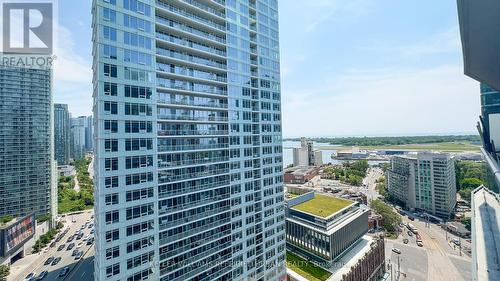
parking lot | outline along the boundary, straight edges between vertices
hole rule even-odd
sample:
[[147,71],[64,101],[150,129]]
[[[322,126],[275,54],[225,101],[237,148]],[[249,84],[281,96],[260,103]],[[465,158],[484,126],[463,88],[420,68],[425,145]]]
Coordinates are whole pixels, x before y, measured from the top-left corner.
[[9,281],[16,281],[25,279],[31,272],[35,276],[29,281],[42,280],[70,280],[74,272],[83,260],[87,260],[89,255],[93,253],[93,245],[94,241],[93,234],[93,220],[91,219],[93,212],[87,212],[75,215],[67,216],[61,220],[66,220],[65,226],[62,230],[51,243],[39,253],[30,255],[18,261],[12,265],[11,273],[7,279]]

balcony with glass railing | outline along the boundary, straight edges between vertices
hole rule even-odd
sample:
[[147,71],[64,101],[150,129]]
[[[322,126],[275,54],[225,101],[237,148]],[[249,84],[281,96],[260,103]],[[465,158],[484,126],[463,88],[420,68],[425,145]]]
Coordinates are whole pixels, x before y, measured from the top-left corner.
[[208,54],[215,55],[220,57],[225,58],[226,54],[226,52],[217,48],[199,43],[189,40],[168,34],[158,31],[156,33],[156,38],[162,41],[170,43],[200,51]]
[[[223,11],[215,9],[207,5],[195,0],[179,0],[188,4],[204,11],[207,13],[215,15],[221,18],[221,20],[225,20],[225,14]],[[217,2],[219,2],[220,1],[213,1],[216,2],[220,5],[225,5]]]
[[228,122],[228,118],[227,117],[217,116],[195,116],[185,115],[165,114],[158,114],[157,117],[160,121],[165,120],[182,121],[186,121],[207,122]]
[[157,62],[156,65],[156,70],[162,73],[166,73],[184,76],[190,78],[204,80],[208,80],[223,83],[227,82],[227,78],[224,76],[219,74],[203,71],[185,67]]
[[178,90],[204,93],[218,95],[227,95],[227,90],[223,87],[209,85],[197,83],[192,83],[185,81],[178,80],[172,79],[166,79],[157,77],[156,82],[157,87],[166,88],[174,90]]
[[196,23],[213,28],[215,30],[225,33],[225,26],[214,21],[203,17],[201,17],[184,9],[176,7],[173,6],[164,2],[157,0],[156,3],[156,7],[174,14],[179,15]]
[[215,181],[211,183],[195,185],[193,186],[180,187],[180,188],[175,190],[162,192],[161,190],[158,195],[160,199],[165,198],[166,198],[178,195],[193,192],[202,191],[223,186],[226,186],[230,184],[230,180],[223,180],[219,181]]
[[203,101],[189,100],[170,99],[166,98],[168,99],[158,99],[157,102],[158,104],[173,105],[180,105],[198,107],[205,107],[222,109],[226,109],[228,108],[228,104],[226,103],[222,103],[214,101]]
[[225,149],[229,148],[229,144],[225,143],[222,144],[206,144],[184,145],[173,145],[169,146],[165,145],[158,145],[157,149],[159,153],[164,152],[176,152],[180,151],[201,150],[212,150]]
[[181,30],[188,33],[195,35],[204,39],[210,40],[220,44],[225,44],[226,42],[225,38],[210,33],[178,22],[157,15],[156,18],[156,23],[173,28],[177,30]]
[[228,134],[228,130],[158,130],[158,136],[211,136],[224,136]]
[[156,49],[156,53],[157,55],[175,59],[183,61],[189,62],[200,65],[205,66],[211,67],[218,68],[222,70],[226,70],[227,66],[225,63],[221,63],[217,61],[190,54],[186,54],[179,51],[169,50],[161,47],[157,47]]
[[174,161],[158,161],[158,167],[159,169],[168,168],[176,168],[180,166],[189,166],[213,163],[225,162],[229,161],[229,157],[211,157],[207,158],[189,159]]
[[177,181],[181,181],[189,179],[190,180],[198,178],[204,178],[214,176],[218,176],[226,174],[230,171],[228,167],[227,169],[212,169],[198,172],[188,173],[177,174],[165,175],[160,174],[158,177],[159,177],[159,182],[160,184],[172,182]]

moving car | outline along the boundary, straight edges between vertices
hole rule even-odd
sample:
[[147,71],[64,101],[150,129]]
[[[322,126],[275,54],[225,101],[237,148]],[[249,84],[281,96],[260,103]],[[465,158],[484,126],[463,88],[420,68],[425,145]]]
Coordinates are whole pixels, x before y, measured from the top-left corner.
[[44,263],[44,265],[48,265],[52,263],[54,259],[54,257],[49,257]]
[[45,278],[48,274],[48,271],[42,271],[38,276],[36,280],[41,280]]
[[51,264],[52,266],[56,265],[61,261],[61,257],[56,257],[52,262]]
[[394,253],[401,254],[401,250],[400,250],[396,248],[392,248],[392,250]]
[[61,270],[59,273],[59,277],[63,277],[66,276],[69,270],[69,267],[65,266],[67,267],[65,267],[62,269]]
[[33,272],[31,273],[30,273],[25,277],[23,281],[30,281],[34,280],[35,273]]
[[83,255],[83,253],[84,252],[80,251],[75,255],[75,260],[76,260],[80,259]]

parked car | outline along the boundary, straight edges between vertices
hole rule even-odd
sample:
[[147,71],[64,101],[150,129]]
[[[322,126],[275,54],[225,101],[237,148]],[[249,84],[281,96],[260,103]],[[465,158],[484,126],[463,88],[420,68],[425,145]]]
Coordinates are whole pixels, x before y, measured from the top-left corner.
[[54,257],[49,257],[44,263],[44,265],[48,265],[52,263],[54,259]]
[[76,248],[81,248],[83,246],[83,242],[81,242],[77,244]]
[[94,237],[90,237],[87,241],[86,245],[92,245],[94,241]]
[[56,246],[56,242],[55,241],[51,243],[50,246],[52,248]]
[[407,233],[409,234],[407,235],[411,237],[412,235],[413,237],[413,232],[409,231]]
[[56,265],[61,261],[61,257],[56,257],[52,262],[51,264],[52,266]]
[[23,281],[30,281],[34,280],[35,273],[33,272],[31,273],[30,273],[25,277]]
[[66,276],[69,270],[69,267],[65,266],[67,267],[65,267],[62,269],[61,270],[59,273],[59,277],[63,277]]
[[62,251],[65,247],[66,245],[65,244],[61,244],[57,249],[57,251]]
[[80,251],[75,255],[75,260],[76,260],[80,259],[83,255],[83,253],[84,252]]
[[401,250],[396,248],[392,248],[392,250],[394,253],[401,254]]
[[42,271],[38,276],[36,280],[41,280],[45,278],[48,274],[48,271]]
[[406,244],[410,243],[409,242],[409,241],[406,237],[404,240],[403,238],[403,243]]
[[88,226],[88,229],[90,229],[94,227],[94,224],[90,223]]
[[416,242],[417,246],[422,247],[423,247],[423,245],[422,240],[421,242],[420,240]]
[[74,237],[73,235],[71,236],[69,236],[67,240],[67,243],[69,243],[73,241]]
[[74,243],[70,243],[67,248],[68,251],[74,248],[75,244]]
[[73,250],[72,255],[72,256],[76,256],[76,255],[79,251],[80,250],[77,249]]

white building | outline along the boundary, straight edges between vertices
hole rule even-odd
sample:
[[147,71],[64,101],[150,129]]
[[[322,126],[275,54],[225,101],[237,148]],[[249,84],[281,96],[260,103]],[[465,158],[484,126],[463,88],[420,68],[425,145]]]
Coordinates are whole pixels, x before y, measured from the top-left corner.
[[143,0],[93,0],[94,60],[94,124],[96,239],[95,280],[223,280],[285,280],[285,238],[282,163],[278,23],[277,0]]
[[323,164],[322,159],[322,152],[319,150],[313,150],[313,142],[309,141],[304,138],[301,138],[301,147],[297,148],[293,148],[293,166],[320,166]]
[[389,195],[398,201],[408,209],[424,211],[432,215],[444,218],[449,218],[453,216],[456,203],[456,183],[454,162],[450,155],[445,153],[434,153],[420,152],[416,154],[410,154],[403,156],[395,156],[391,158],[391,167],[387,173]]

